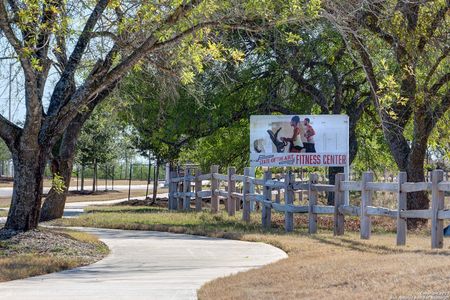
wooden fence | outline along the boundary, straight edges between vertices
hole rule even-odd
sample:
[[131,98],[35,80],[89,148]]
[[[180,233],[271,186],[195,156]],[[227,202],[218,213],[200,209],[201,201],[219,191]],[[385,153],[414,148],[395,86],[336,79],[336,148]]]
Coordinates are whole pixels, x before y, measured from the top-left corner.
[[[294,213],[308,214],[309,234],[317,233],[317,215],[334,215],[334,235],[344,235],[344,216],[360,216],[360,238],[369,240],[371,233],[371,216],[379,216],[392,218],[397,220],[397,245],[406,245],[407,218],[431,219],[431,248],[443,248],[443,220],[450,219],[450,210],[444,209],[445,192],[450,191],[450,182],[443,180],[445,173],[441,170],[432,171],[432,182],[407,182],[406,172],[399,172],[396,182],[373,182],[374,176],[372,172],[364,172],[361,181],[345,181],[344,174],[337,174],[334,185],[318,183],[318,174],[310,174],[308,181],[296,181],[293,172],[288,172],[283,179],[273,179],[270,171],[266,171],[262,179],[249,177],[249,168],[244,169],[244,175],[238,175],[233,167],[228,168],[228,175],[218,174],[219,166],[211,166],[210,174],[201,174],[191,169],[187,169],[184,174],[170,173],[169,194],[169,210],[190,210],[191,202],[195,200],[195,210],[200,211],[205,198],[211,198],[211,212],[216,214],[219,210],[219,204],[220,198],[224,199],[225,208],[230,216],[234,215],[237,210],[243,209],[242,217],[245,222],[250,222],[250,200],[260,202],[262,226],[266,229],[270,228],[272,210],[285,213],[285,230],[289,232],[294,230]],[[431,208],[426,210],[407,210],[407,193],[430,190],[432,194]],[[392,209],[372,206],[372,198],[375,191],[393,192],[397,195],[397,209]],[[335,192],[335,206],[318,205],[318,192]],[[344,200],[345,191],[354,191],[361,192],[360,206],[345,205]],[[308,205],[294,205],[294,193],[298,191],[305,191],[308,195]],[[250,193],[250,184],[262,186],[262,193]],[[238,192],[236,188],[238,182],[242,187],[242,191]],[[222,183],[226,183],[226,187],[220,188]],[[284,193],[283,200],[280,193]]]

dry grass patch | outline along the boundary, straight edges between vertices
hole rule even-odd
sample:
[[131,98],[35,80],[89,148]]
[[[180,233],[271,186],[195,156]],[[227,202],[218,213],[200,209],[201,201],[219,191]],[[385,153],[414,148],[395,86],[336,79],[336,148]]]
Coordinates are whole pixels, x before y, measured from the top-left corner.
[[260,214],[253,214],[250,224],[242,223],[240,213],[235,217],[228,217],[225,213],[213,214],[206,211],[200,213],[170,212],[163,208],[153,207],[112,206],[108,207],[91,207],[80,218],[60,220],[55,223],[62,225],[89,226],[123,229],[153,230],[202,235],[268,243],[280,248],[288,253],[288,258],[262,268],[215,280],[204,285],[198,292],[200,299],[374,299],[396,298],[403,296],[440,295],[436,293],[450,291],[450,240],[445,240],[445,250],[430,250],[430,237],[426,234],[426,230],[408,233],[407,246],[401,247],[395,246],[394,225],[386,218],[374,221],[374,233],[371,240],[359,240],[359,233],[351,230],[357,230],[359,225],[357,219],[348,219],[346,223],[347,234],[342,237],[332,236],[332,222],[326,217],[319,219],[320,231],[315,235],[308,235],[305,216],[296,217],[296,231],[291,234],[285,234],[281,214],[273,214],[273,229],[266,232],[261,229]]
[[335,237],[328,233],[322,233],[312,236],[286,235],[282,236],[260,235],[243,235],[242,240],[257,241],[273,244],[285,250],[290,257],[262,268],[215,280],[204,285],[198,292],[199,299],[390,299],[395,299],[404,296],[438,295],[444,293],[449,297],[450,284],[448,272],[450,265],[450,248],[447,244],[446,249],[433,251],[429,250],[430,242],[429,237],[419,236],[409,237],[408,245],[404,247],[393,246],[396,237],[392,234],[374,235],[370,241],[360,240],[357,233],[347,234],[343,237]]
[[66,230],[40,229],[11,236],[11,232],[0,230],[0,282],[18,279],[60,271],[94,263],[104,257],[109,251],[106,245],[99,241],[95,236],[85,233]]

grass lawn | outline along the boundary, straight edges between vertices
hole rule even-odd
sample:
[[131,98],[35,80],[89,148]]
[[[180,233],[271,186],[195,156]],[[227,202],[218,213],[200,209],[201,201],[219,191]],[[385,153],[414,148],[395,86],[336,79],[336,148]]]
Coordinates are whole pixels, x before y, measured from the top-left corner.
[[6,217],[8,215],[8,211],[2,210],[0,210],[0,217]]
[[241,213],[234,217],[229,217],[223,213],[214,215],[208,212],[197,213],[169,212],[165,208],[118,206],[109,207],[89,207],[87,213],[76,219],[57,220],[54,224],[61,225],[86,226],[143,230],[153,230],[202,235],[268,243],[280,248],[288,253],[289,258],[261,268],[218,279],[204,285],[198,292],[199,299],[312,299],[329,298],[340,299],[395,298],[406,296],[440,295],[450,290],[449,270],[450,266],[450,241],[446,239],[444,250],[430,250],[430,238],[425,232],[409,233],[406,247],[395,247],[395,223],[380,221],[385,219],[374,219],[374,233],[371,240],[359,240],[359,233],[355,231],[358,227],[357,219],[346,219],[347,233],[341,237],[334,237],[330,228],[332,224],[330,218],[319,218],[319,234],[308,236],[305,216],[296,217],[296,232],[285,235],[283,227],[284,215],[273,213],[273,229],[267,232],[261,230],[259,214],[253,214],[251,223],[247,224],[241,221]]
[[107,246],[98,240],[95,236],[85,233],[59,229],[49,229],[41,228],[38,230],[34,230],[19,234],[12,237],[7,236],[7,232],[0,230],[0,282],[18,279],[60,271],[94,263],[104,257],[109,253]]

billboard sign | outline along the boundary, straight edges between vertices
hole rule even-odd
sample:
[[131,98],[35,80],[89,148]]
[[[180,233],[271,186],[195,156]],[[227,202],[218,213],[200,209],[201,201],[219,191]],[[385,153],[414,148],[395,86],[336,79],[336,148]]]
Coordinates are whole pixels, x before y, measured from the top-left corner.
[[349,123],[348,116],[344,115],[255,115],[250,118],[250,167],[266,166],[348,166],[349,153]]

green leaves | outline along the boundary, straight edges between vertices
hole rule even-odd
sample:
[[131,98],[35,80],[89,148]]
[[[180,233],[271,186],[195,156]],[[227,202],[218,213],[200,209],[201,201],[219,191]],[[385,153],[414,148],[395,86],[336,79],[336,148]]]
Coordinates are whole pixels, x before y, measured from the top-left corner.
[[114,107],[105,104],[97,108],[83,127],[82,131],[77,144],[77,160],[80,164],[85,165],[91,164],[95,161],[98,163],[106,163],[111,161],[118,157],[119,135],[120,136],[117,119],[117,112]]
[[57,192],[55,193],[61,194],[65,192],[63,191],[67,188],[65,185],[64,179],[60,174],[56,173],[53,174],[52,185],[52,189]]

